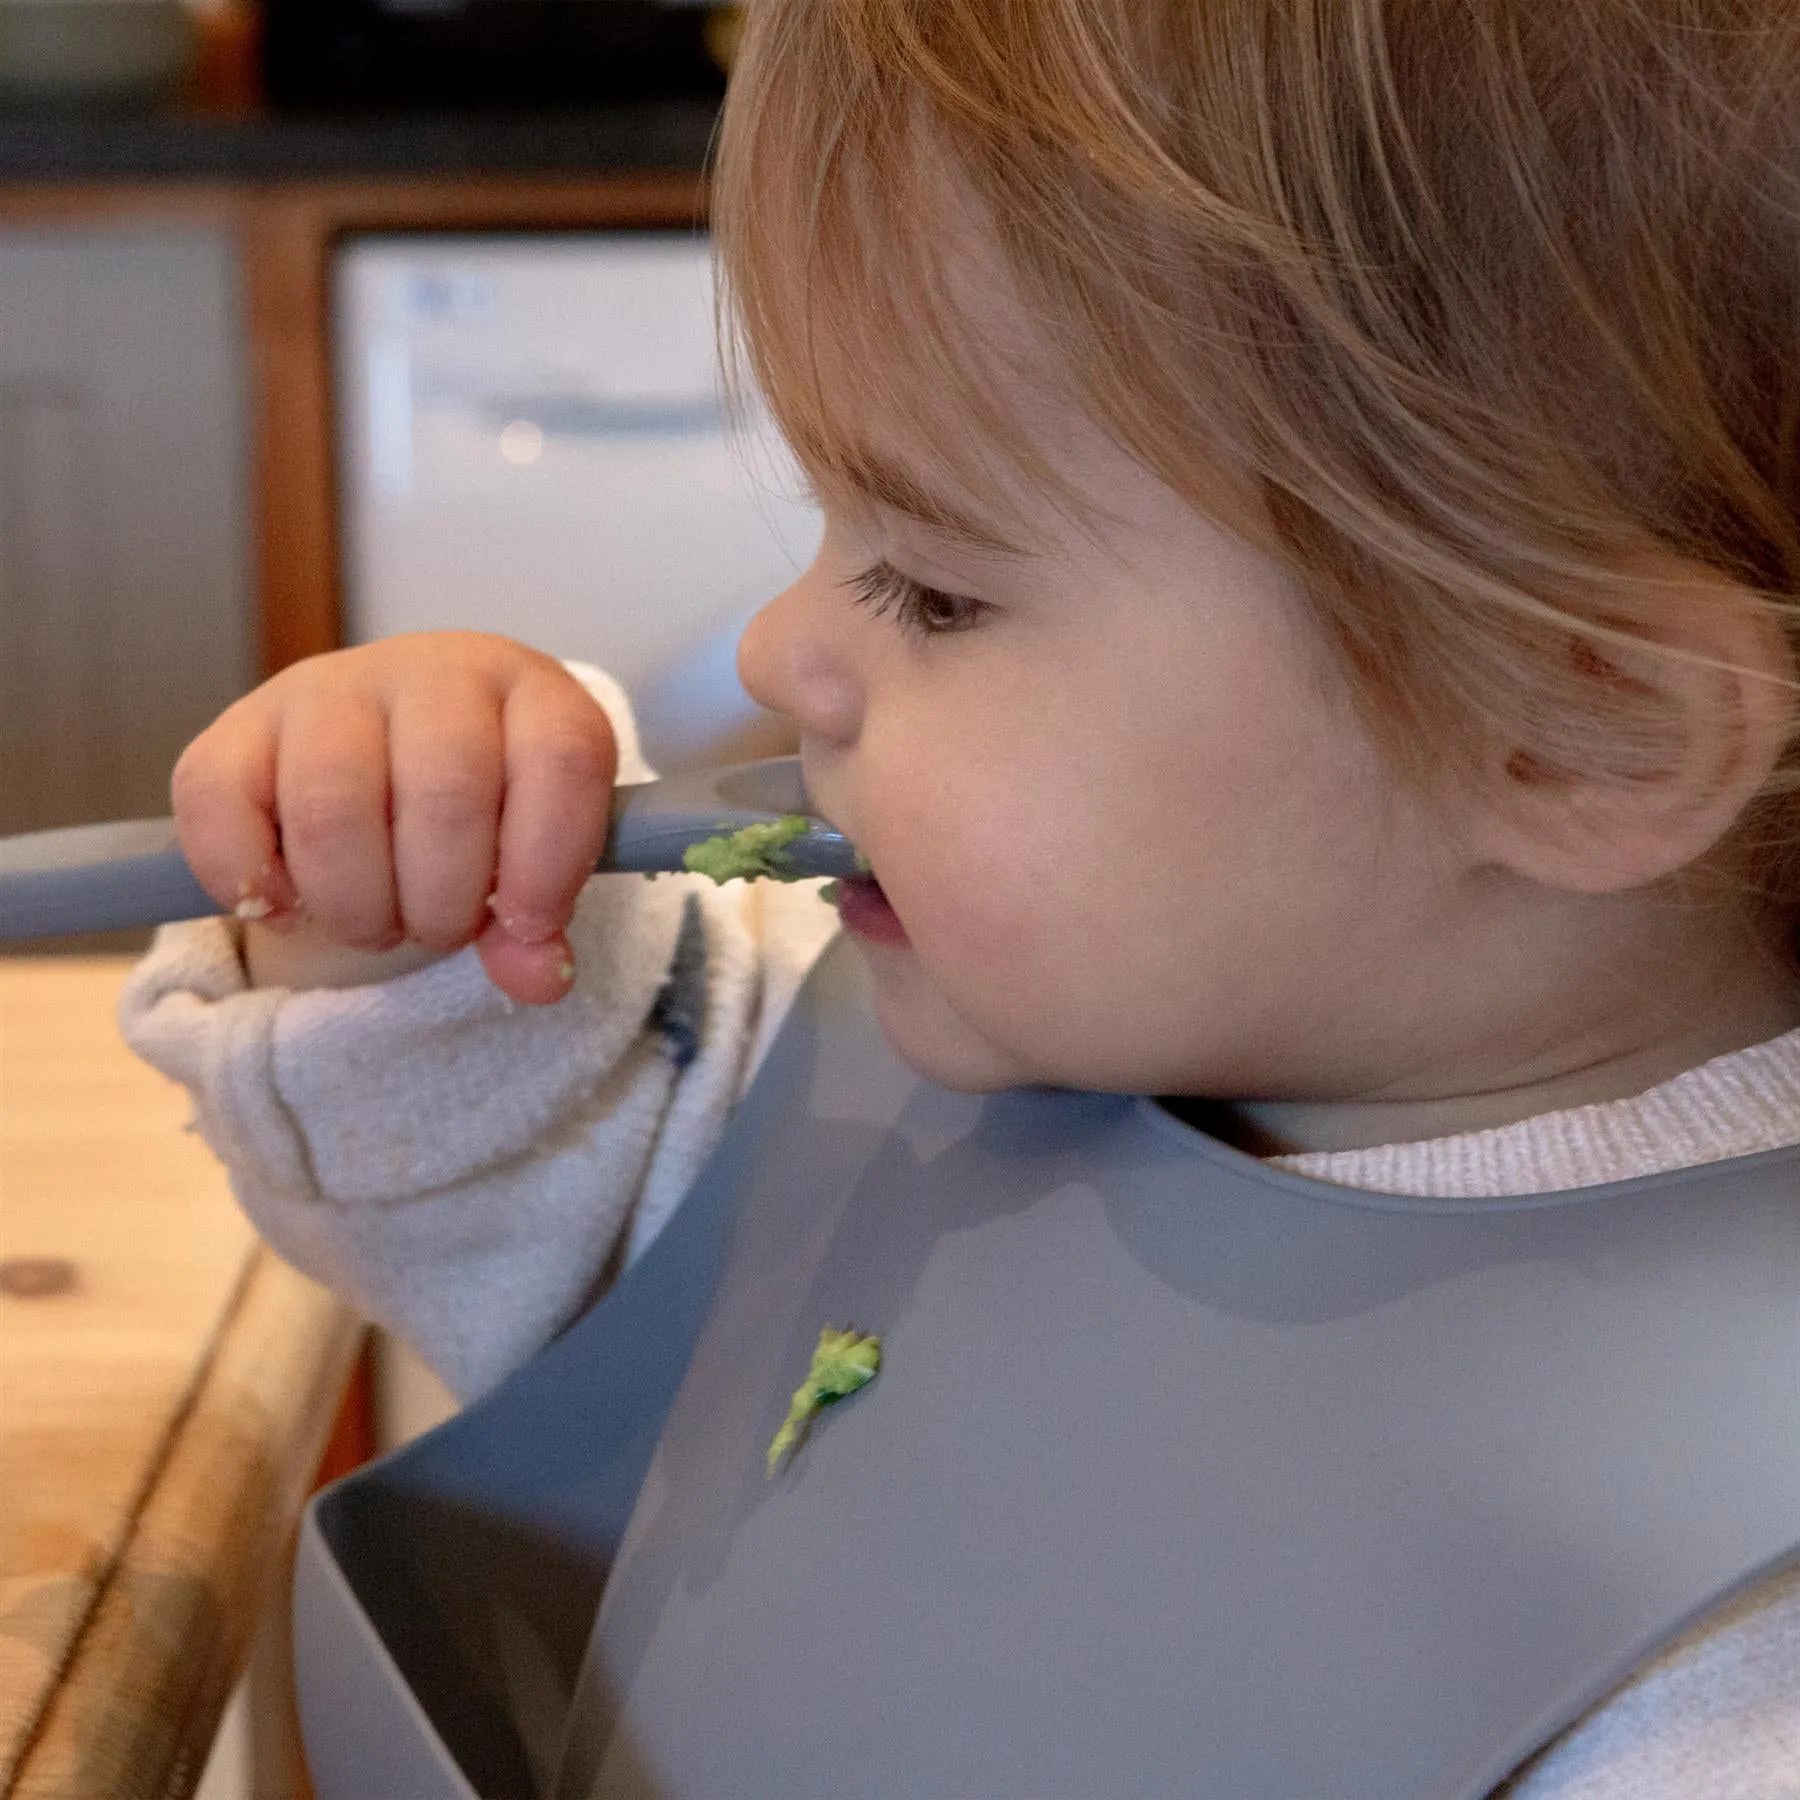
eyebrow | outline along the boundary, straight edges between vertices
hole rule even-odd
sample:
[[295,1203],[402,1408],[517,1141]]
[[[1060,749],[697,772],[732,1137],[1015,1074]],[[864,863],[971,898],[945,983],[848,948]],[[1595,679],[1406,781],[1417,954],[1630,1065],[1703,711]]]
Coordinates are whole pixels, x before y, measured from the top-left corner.
[[937,534],[975,549],[1009,555],[1020,554],[1020,547],[979,516],[922,486],[901,468],[880,455],[863,451],[836,471],[844,485],[873,504],[915,520]]

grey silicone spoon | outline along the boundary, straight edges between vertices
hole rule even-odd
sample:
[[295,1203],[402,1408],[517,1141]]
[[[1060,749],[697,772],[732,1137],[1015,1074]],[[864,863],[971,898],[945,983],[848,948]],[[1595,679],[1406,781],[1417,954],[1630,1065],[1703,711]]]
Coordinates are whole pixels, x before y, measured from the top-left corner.
[[[223,910],[199,884],[180,853],[171,819],[150,819],[62,829],[0,838],[0,942],[135,927],[216,914]],[[800,876],[843,876],[854,872],[857,854],[848,840],[811,812],[797,757],[784,757],[616,789],[611,834],[596,869],[607,872],[679,872],[685,849],[713,835],[792,815],[808,816],[811,828],[778,852],[783,867]]]

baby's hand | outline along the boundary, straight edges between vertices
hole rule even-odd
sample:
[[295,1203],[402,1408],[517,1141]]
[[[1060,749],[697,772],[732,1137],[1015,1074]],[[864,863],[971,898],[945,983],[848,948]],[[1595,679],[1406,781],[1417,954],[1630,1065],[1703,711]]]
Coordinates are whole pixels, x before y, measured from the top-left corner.
[[214,900],[248,920],[246,950],[253,978],[295,986],[332,986],[394,974],[475,942],[490,978],[516,1001],[543,1004],[563,997],[574,976],[565,927],[606,839],[617,756],[611,724],[587,691],[554,660],[503,638],[463,631],[402,637],[311,658],[288,668],[230,707],[183,752],[172,777],[172,806],[183,853]]

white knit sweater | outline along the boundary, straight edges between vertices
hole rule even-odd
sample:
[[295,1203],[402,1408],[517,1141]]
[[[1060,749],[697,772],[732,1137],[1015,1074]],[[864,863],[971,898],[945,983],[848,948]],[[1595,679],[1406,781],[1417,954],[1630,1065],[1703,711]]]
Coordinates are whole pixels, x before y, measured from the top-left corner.
[[[697,878],[597,877],[584,891],[571,932],[579,975],[572,995],[551,1009],[515,1008],[488,983],[472,950],[378,986],[301,993],[248,987],[233,922],[213,919],[163,929],[120,1004],[125,1036],[146,1059],[190,1089],[200,1130],[228,1168],[239,1200],[278,1252],[414,1344],[465,1398],[486,1391],[535,1352],[594,1299],[607,1271],[643,1250],[687,1190],[836,921],[811,884],[714,886]],[[1507,1800],[1800,1800],[1800,1568],[1761,1584],[1672,1645],[1507,1785]],[[1800,1031],[1712,1062],[1638,1097],[1433,1142],[1277,1159],[1286,1167],[1342,1184],[1448,1199],[1552,1191],[1800,1143]],[[579,670],[615,719],[625,780],[646,776],[619,690],[595,671]]]

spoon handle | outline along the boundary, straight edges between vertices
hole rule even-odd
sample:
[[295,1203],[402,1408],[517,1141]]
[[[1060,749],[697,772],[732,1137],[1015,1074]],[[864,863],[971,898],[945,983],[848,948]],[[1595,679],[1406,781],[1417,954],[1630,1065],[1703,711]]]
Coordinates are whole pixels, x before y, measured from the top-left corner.
[[[181,854],[171,818],[81,826],[0,838],[0,942],[139,927],[218,914],[222,909],[198,882]],[[809,817],[811,828],[781,851],[782,862],[795,876],[848,875],[856,868],[855,850],[842,835],[809,813],[796,757],[768,761],[616,789],[612,829],[596,872],[679,872],[687,848],[711,836],[794,814]]]

